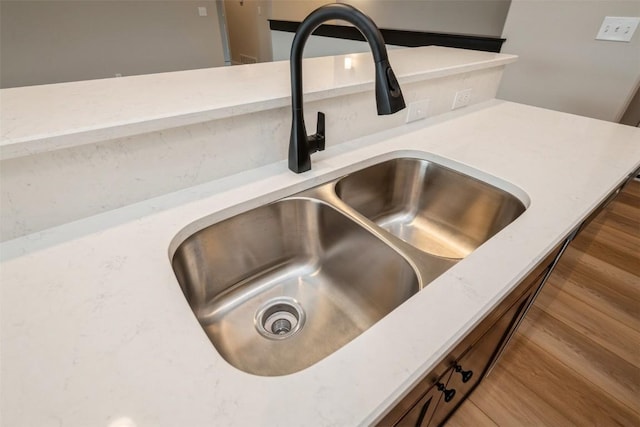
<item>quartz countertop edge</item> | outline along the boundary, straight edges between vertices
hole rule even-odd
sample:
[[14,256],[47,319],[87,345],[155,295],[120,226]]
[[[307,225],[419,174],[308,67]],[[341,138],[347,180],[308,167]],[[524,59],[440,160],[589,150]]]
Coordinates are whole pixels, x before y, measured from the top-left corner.
[[[374,422],[500,302],[554,246],[561,242],[625,177],[640,166],[640,129],[498,100],[492,101],[341,144],[314,155],[312,171],[297,176],[289,172],[284,161],[116,210],[2,244],[0,333],[2,362],[1,410],[8,425],[106,425],[121,418],[140,426],[367,425]],[[246,374],[229,365],[215,350],[189,308],[170,265],[171,248],[192,231],[245,210],[342,175],[375,161],[402,155],[439,160],[518,193],[530,205],[519,218],[425,288],[344,347],[304,371],[280,377],[262,377]]]
[[[289,61],[253,64],[238,67],[223,67],[15,88],[0,89],[0,159],[7,159],[192,124],[290,105]],[[424,47],[390,50],[389,59],[400,82],[408,83],[508,64],[518,58],[512,55],[428,46]],[[304,59],[303,64],[303,82],[306,101],[317,100],[369,90],[373,88],[374,70],[370,52],[356,54]],[[345,56],[353,57],[353,69],[346,70],[343,65]],[[264,84],[263,75],[270,75],[269,84]]]

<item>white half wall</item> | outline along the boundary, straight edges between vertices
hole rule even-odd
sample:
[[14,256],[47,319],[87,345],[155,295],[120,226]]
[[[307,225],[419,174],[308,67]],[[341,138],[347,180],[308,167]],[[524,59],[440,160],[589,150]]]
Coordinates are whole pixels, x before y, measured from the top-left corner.
[[594,40],[604,16],[640,16],[640,0],[629,0],[625,1],[609,0],[538,1],[534,0],[513,0],[505,25],[503,36],[506,40],[501,52],[519,55],[519,60],[506,70],[497,96],[503,99],[560,111],[616,122],[620,119],[631,99],[640,79],[640,31],[637,31],[630,43]]
[[[77,1],[70,0],[48,1],[20,0],[1,0],[0,5],[0,87],[4,88],[114,77],[117,73],[125,76],[211,67],[225,65],[215,1],[169,0],[132,0],[120,1],[89,0]],[[197,7],[207,7],[207,16],[199,16]]]
[[[291,107],[287,106],[184,126],[19,157],[0,161],[0,241],[8,240],[213,180],[286,159],[291,126]],[[405,126],[407,111],[381,116],[377,115],[373,83],[369,90],[305,103],[305,119],[309,129],[315,129],[317,111],[326,113],[327,147],[396,127]],[[407,103],[428,99],[428,118],[449,112],[456,92],[464,88],[473,88],[472,105],[494,98],[504,66],[489,68],[405,84],[401,86]],[[338,68],[343,66],[342,58],[337,58],[333,65]]]
[[[305,45],[303,53],[304,58],[339,55],[365,52],[369,52],[370,48],[367,42],[311,35]],[[271,36],[273,56],[273,61],[289,60],[292,42],[294,37],[294,33],[281,31],[271,31]],[[399,48],[398,46],[390,45],[386,45],[388,50]]]

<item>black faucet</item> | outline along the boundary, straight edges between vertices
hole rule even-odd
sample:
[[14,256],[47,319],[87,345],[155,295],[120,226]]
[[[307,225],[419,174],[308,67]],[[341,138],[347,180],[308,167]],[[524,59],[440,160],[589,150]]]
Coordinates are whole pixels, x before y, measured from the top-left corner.
[[290,59],[292,94],[292,124],[289,148],[289,167],[293,172],[300,173],[310,170],[311,166],[310,154],[325,149],[324,113],[318,112],[317,134],[307,136],[303,114],[302,63],[302,55],[304,46],[308,38],[315,29],[325,21],[337,19],[347,21],[355,26],[363,35],[370,45],[375,63],[375,92],[378,115],[385,115],[392,114],[405,108],[405,104],[399,84],[390,66],[384,40],[375,24],[370,18],[354,7],[343,3],[335,3],[320,7],[311,13],[300,25],[293,40]]

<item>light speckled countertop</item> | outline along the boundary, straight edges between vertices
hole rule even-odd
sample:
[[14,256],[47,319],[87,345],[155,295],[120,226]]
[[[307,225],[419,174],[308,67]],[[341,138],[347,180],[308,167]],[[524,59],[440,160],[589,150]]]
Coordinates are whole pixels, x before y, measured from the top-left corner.
[[[197,123],[290,105],[290,80],[286,78],[264,80],[266,76],[289,76],[289,61],[245,65],[241,67],[223,67],[37,86],[2,89],[0,93],[0,159],[6,159],[122,137]],[[513,63],[517,57],[513,55],[428,46],[389,51],[389,58],[401,83],[404,84]],[[305,59],[303,64],[305,102],[372,90],[374,69],[371,53],[350,54],[354,67],[345,70],[343,56],[334,56]]]
[[[375,420],[440,359],[512,289],[549,250],[562,240],[619,182],[640,165],[640,129],[496,100],[350,142],[314,154],[312,171],[298,176],[289,172],[283,161],[4,243],[1,247],[1,412],[4,426],[101,426],[124,416],[139,426],[280,426],[303,425],[341,426],[367,424]],[[528,200],[528,209],[513,223],[346,346],[302,372],[280,377],[256,377],[235,369],[218,355],[192,313],[171,270],[170,251],[178,242],[173,239],[221,219],[347,173],[374,161],[405,155],[440,159],[449,165],[488,180]]]

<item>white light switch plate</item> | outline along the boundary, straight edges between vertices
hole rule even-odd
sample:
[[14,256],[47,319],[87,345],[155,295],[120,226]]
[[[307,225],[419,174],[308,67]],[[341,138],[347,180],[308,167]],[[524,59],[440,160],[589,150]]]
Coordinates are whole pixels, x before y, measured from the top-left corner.
[[640,22],[640,17],[611,17],[607,16],[604,19],[601,27],[596,37],[597,40],[605,40],[614,41],[629,42]]

